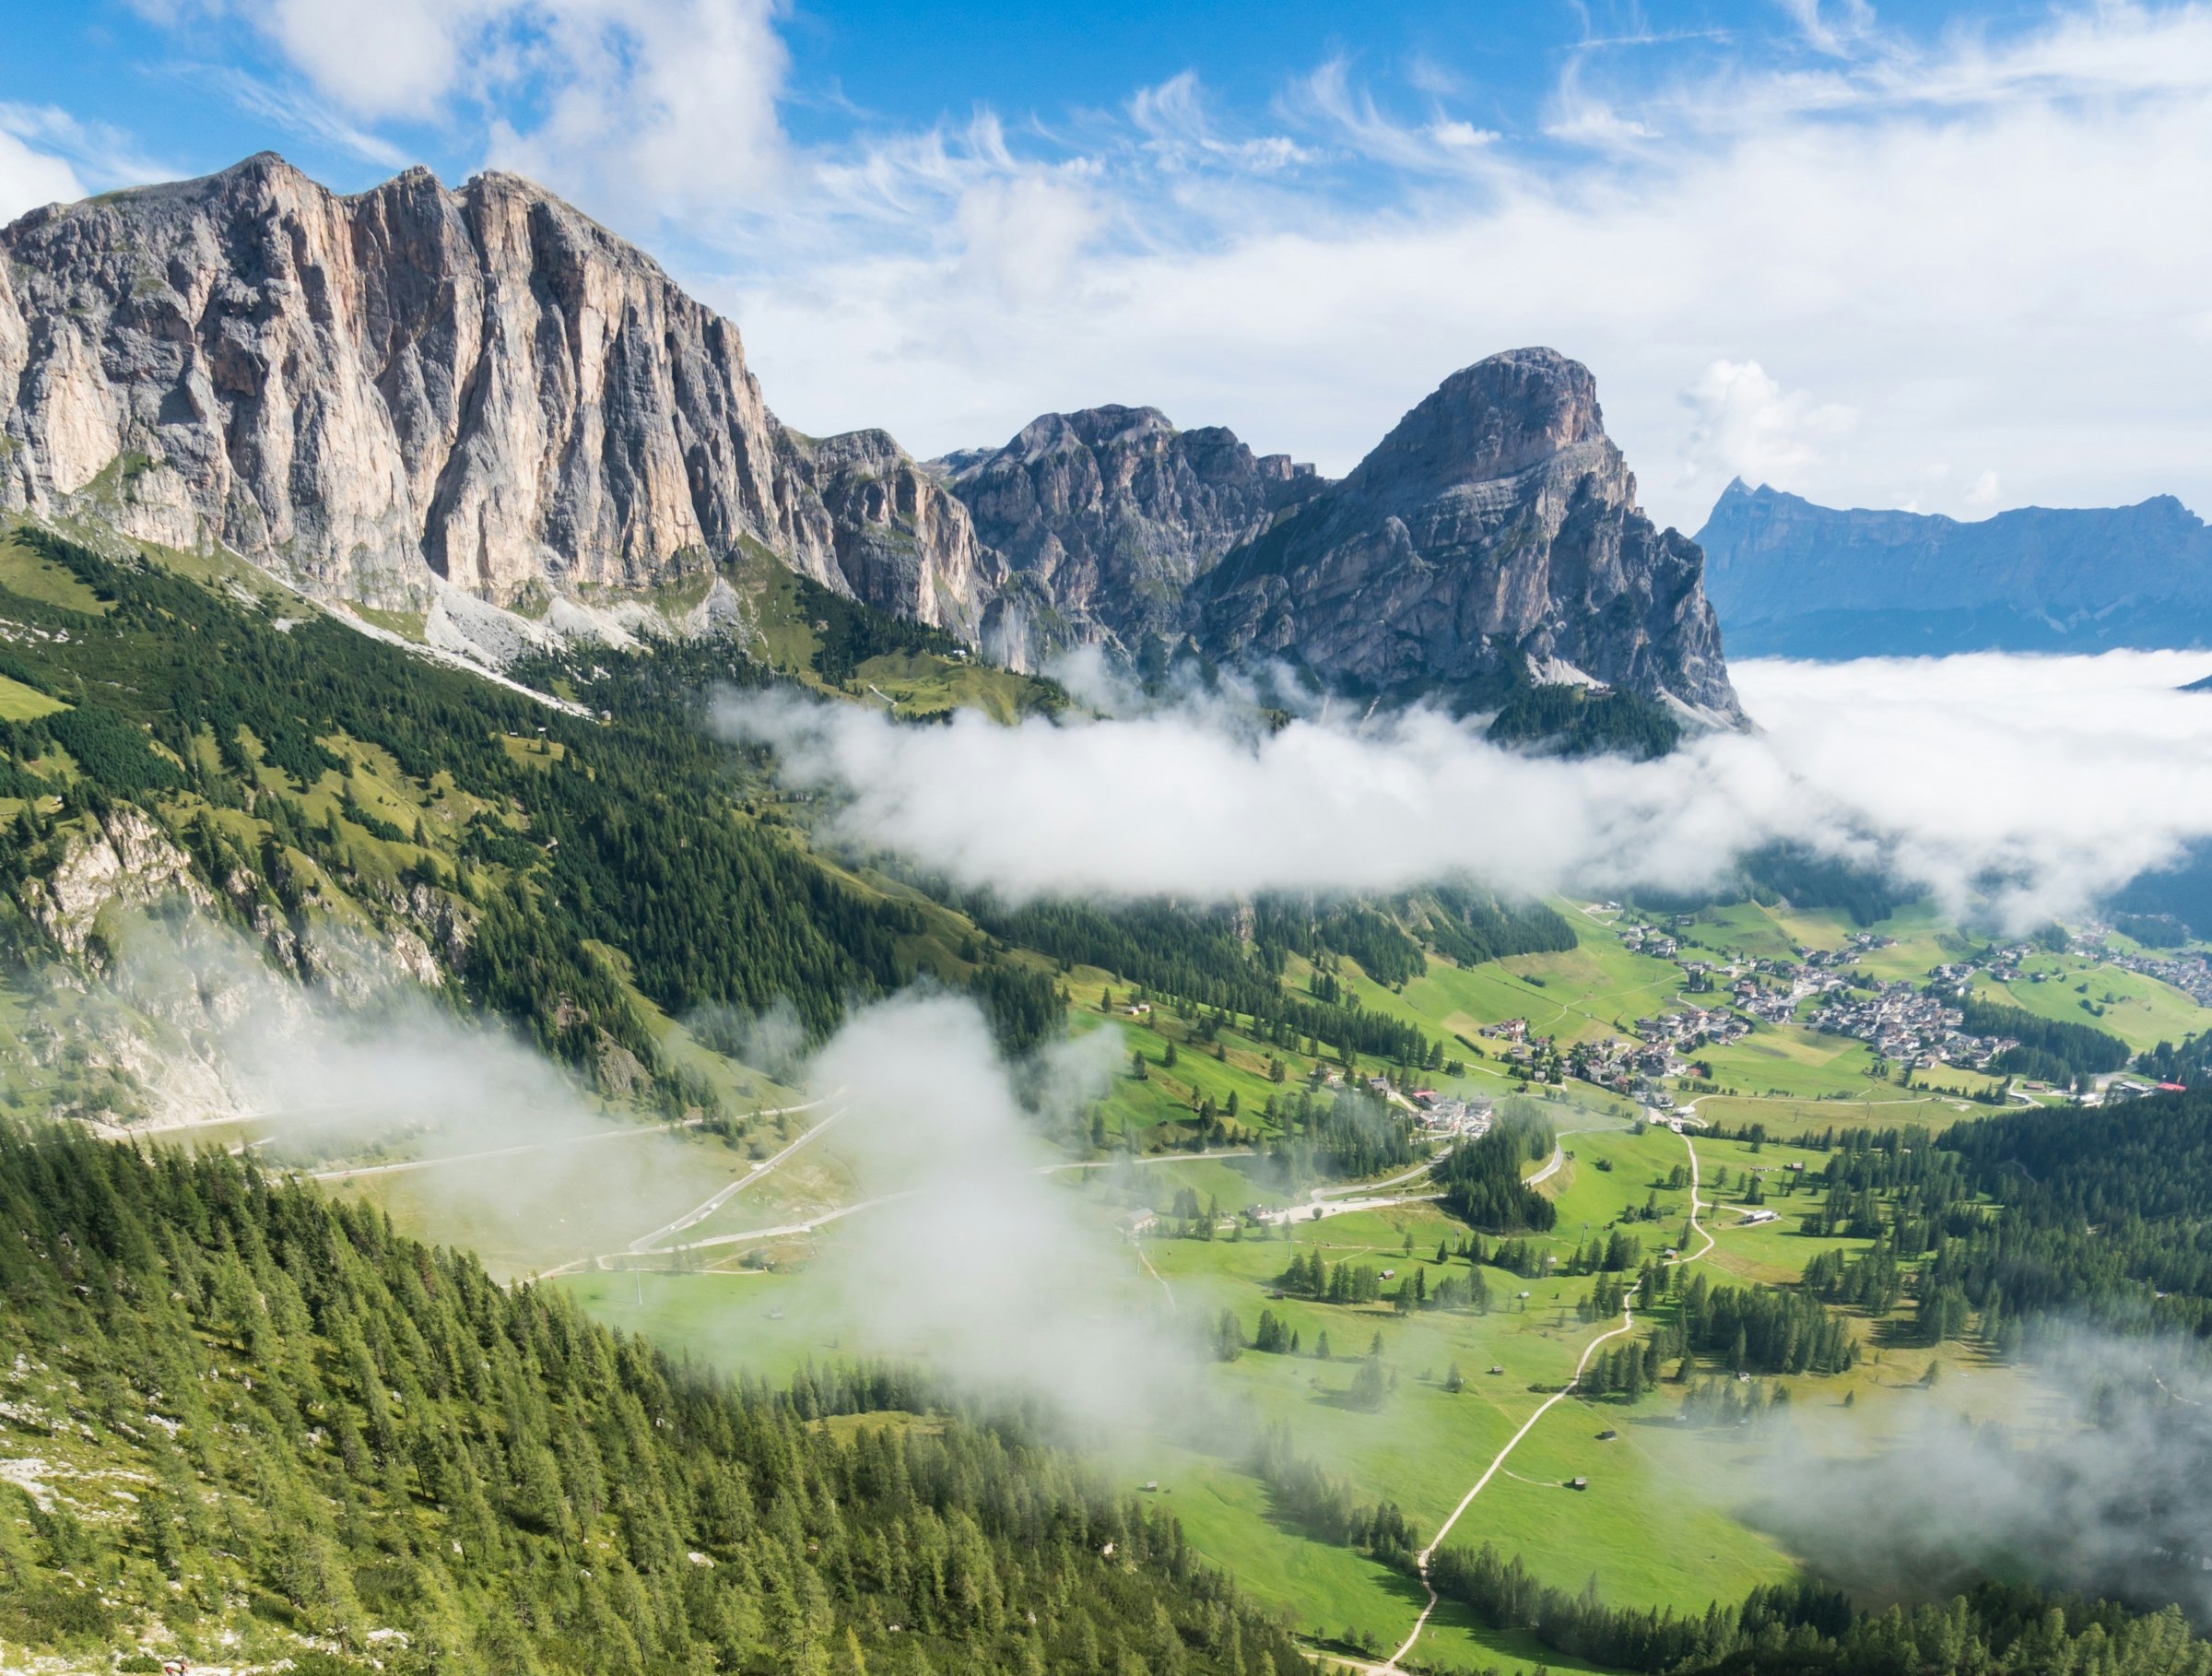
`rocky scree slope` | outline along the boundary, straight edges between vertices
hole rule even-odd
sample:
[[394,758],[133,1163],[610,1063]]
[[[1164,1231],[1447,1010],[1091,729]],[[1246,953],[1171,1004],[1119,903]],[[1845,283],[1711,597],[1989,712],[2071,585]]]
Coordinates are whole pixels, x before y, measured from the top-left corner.
[[650,258],[540,188],[510,174],[486,173],[450,192],[420,168],[355,197],[334,195],[270,153],[212,176],[32,211],[0,235],[0,512],[65,513],[88,497],[128,534],[186,549],[219,543],[320,596],[417,609],[447,588],[501,606],[685,582],[750,543],[836,591],[987,644],[1001,563],[976,537],[966,510],[879,431],[814,441],[785,429],[765,405],[734,325],[684,294]]

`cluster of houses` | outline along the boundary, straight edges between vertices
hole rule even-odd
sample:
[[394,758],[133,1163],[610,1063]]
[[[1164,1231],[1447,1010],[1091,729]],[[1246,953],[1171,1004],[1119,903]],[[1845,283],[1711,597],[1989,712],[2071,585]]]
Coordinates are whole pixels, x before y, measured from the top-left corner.
[[2015,1045],[2010,1038],[1974,1036],[1962,1032],[1963,1013],[1941,999],[1917,991],[1909,981],[1880,984],[1872,991],[1844,989],[1824,1003],[1808,1020],[1813,1028],[1832,1033],[1853,1036],[1869,1043],[1883,1058],[1906,1063],[1944,1063],[1978,1070],[1985,1068],[1995,1055]]
[[[1985,960],[1945,963],[1931,968],[1927,975],[1932,985],[1964,989],[1978,973],[1986,973],[1994,981],[2008,984],[2021,979],[2021,962],[2034,951],[2028,944],[1992,950]],[[2029,974],[2030,982],[2042,982],[2047,974],[2038,973]]]
[[1575,1076],[1624,1094],[1636,1094],[1649,1104],[1661,1104],[1657,1082],[1661,1078],[1682,1075],[1688,1068],[1671,1040],[1639,1041],[1607,1037],[1597,1043],[1577,1045],[1570,1059],[1570,1068]]
[[1734,1006],[1754,1018],[1770,1022],[1784,1022],[1794,1018],[1800,1003],[1807,997],[1841,991],[1850,986],[1842,969],[1856,962],[1856,952],[1842,951],[1802,950],[1800,962],[1763,959],[1724,969]]
[[2212,961],[2201,952],[2169,955],[2107,953],[2106,960],[2117,967],[2156,979],[2185,993],[2200,1007],[2212,1007]]
[[1525,1068],[1552,1054],[1555,1041],[1554,1036],[1531,1033],[1525,1018],[1513,1018],[1480,1027],[1479,1034],[1504,1043],[1502,1057]]
[[1639,1018],[1634,1024],[1638,1037],[1648,1046],[1680,1048],[1688,1053],[1705,1046],[1728,1045],[1749,1033],[1750,1026],[1737,1014],[1726,1009],[1691,1006],[1653,1018]]
[[1703,1048],[1733,1043],[1749,1033],[1751,1024],[1727,1009],[1689,1006],[1663,1015],[1637,1019],[1633,1040],[1609,1036],[1594,1044],[1578,1044],[1571,1054],[1571,1068],[1577,1077],[1659,1105],[1667,1103],[1657,1085],[1661,1079],[1681,1075],[1690,1069],[1689,1058]]
[[1677,958],[1678,946],[1677,938],[1668,932],[1656,926],[1646,924],[1630,924],[1618,927],[1618,933],[1624,945],[1630,950],[1654,958],[1671,960]]

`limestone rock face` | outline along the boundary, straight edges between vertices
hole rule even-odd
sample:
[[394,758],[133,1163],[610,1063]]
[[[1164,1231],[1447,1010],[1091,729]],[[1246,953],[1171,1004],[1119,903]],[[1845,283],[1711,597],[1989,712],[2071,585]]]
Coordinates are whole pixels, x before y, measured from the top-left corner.
[[1283,656],[1333,683],[1388,695],[1495,679],[1517,657],[1539,679],[1590,678],[1733,725],[1743,717],[1723,660],[1719,627],[1702,589],[1700,549],[1673,530],[1659,532],[1637,507],[1634,478],[1604,430],[1594,381],[1587,369],[1547,348],[1501,353],[1455,373],[1409,414],[1353,471],[1226,558],[1193,586],[1187,609],[1198,642],[1225,661]]
[[1221,660],[1288,656],[1331,682],[1388,693],[1478,680],[1520,657],[1544,679],[1582,674],[1731,720],[1737,716],[1695,545],[1645,520],[1585,369],[1548,350],[1517,350],[1454,374],[1338,484],[1214,428],[1179,431],[1155,408],[1109,407],[1039,418],[1003,447],[919,465],[879,430],[817,440],[786,429],[767,407],[735,326],[687,295],[645,254],[525,180],[488,172],[452,191],[418,168],[357,196],[335,195],[265,153],[214,176],[33,211],[0,233],[0,512],[92,510],[130,535],[186,548],[221,544],[322,598],[425,609],[433,628],[524,603],[551,629],[606,620],[609,597],[688,579],[748,548],[876,607],[945,628],[1019,668],[1066,644],[1097,643],[1133,655],[1189,637]]
[[1188,585],[1234,547],[1265,531],[1279,513],[1317,493],[1324,480],[1283,454],[1257,456],[1229,430],[1214,427],[1180,431],[1157,408],[1109,406],[1072,413],[1041,415],[997,450],[970,450],[931,463],[968,507],[980,536],[1050,600],[1058,619],[1053,639],[1134,650],[1147,638],[1172,638],[1182,631],[1182,599]]
[[836,569],[858,596],[904,617],[942,626],[973,643],[982,638],[985,609],[1006,575],[1001,555],[982,544],[962,503],[881,430],[866,430],[813,442],[784,431],[784,451],[795,478],[813,490],[830,518],[831,556]]
[[31,212],[0,234],[0,509],[53,512],[86,495],[128,533],[182,546],[218,542],[323,596],[420,605],[440,579],[499,605],[538,594],[653,587],[756,541],[817,582],[971,634],[989,606],[990,573],[964,510],[878,431],[815,443],[785,431],[766,406],[734,325],[686,295],[648,256],[521,178],[488,172],[451,192],[419,168],[353,198],[332,194],[266,153],[215,176]]
[[32,919],[57,945],[72,954],[85,955],[103,910],[142,908],[174,891],[199,907],[208,906],[212,900],[194,879],[188,858],[148,817],[131,806],[119,804],[102,817],[90,835],[73,839],[63,860],[48,879],[26,879],[22,888],[23,902]]

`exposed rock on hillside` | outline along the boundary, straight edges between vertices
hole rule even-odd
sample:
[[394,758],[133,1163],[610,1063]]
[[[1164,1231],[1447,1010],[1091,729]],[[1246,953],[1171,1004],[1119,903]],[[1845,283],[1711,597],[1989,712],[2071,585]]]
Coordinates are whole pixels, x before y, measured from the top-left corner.
[[1227,558],[1191,589],[1190,616],[1202,646],[1220,659],[1282,656],[1335,683],[1390,695],[1458,684],[1478,690],[1531,672],[1540,680],[1596,680],[1725,723],[1742,720],[1723,657],[1718,625],[1701,589],[1702,554],[1691,540],[1654,526],[1636,506],[1635,479],[1604,430],[1594,379],[1585,368],[1547,348],[1499,354],[1454,374],[1413,410],[1351,473]]
[[786,430],[782,437],[796,478],[816,495],[830,514],[833,567],[856,596],[900,616],[946,628],[972,642],[982,638],[990,604],[1006,572],[1000,555],[978,541],[974,526],[959,502],[881,430],[865,430],[814,442]]
[[1217,426],[1180,431],[1157,408],[1108,406],[1072,413],[1041,415],[998,450],[970,450],[932,463],[968,506],[980,535],[1047,598],[1059,616],[1053,638],[1077,643],[1102,643],[1133,652],[1147,638],[1174,638],[1182,632],[1183,591],[1230,549],[1267,529],[1278,513],[1318,492],[1324,481],[1282,454],[1257,456],[1230,431]]
[[451,192],[420,168],[354,198],[335,195],[266,153],[215,176],[34,211],[0,234],[0,509],[50,512],[88,494],[128,532],[182,547],[218,541],[315,593],[382,605],[422,605],[443,580],[489,602],[665,584],[754,541],[828,586],[973,636],[989,605],[991,572],[962,508],[878,431],[814,442],[788,433],[766,407],[734,326],[684,294],[650,258],[527,181],[488,172]]
[[880,430],[813,439],[786,429],[767,407],[734,326],[682,292],[650,258],[537,186],[493,172],[450,192],[420,168],[355,197],[335,195],[265,153],[214,176],[34,211],[0,232],[0,513],[93,511],[128,534],[183,548],[226,547],[322,598],[418,611],[430,644],[495,664],[533,643],[653,628],[642,594],[686,601],[705,628],[732,621],[733,596],[704,574],[748,549],[887,611],[944,628],[1020,669],[1054,646],[1094,642],[1135,655],[1194,637],[1216,658],[1288,657],[1335,683],[1394,693],[1494,683],[1503,672],[1606,682],[1729,720],[1736,715],[1693,545],[1635,511],[1633,479],[1602,431],[1590,374],[1547,349],[1500,356],[1453,377],[1338,485],[1215,427],[1180,432],[1155,408],[1106,407],[1039,418],[1005,446],[919,466]]

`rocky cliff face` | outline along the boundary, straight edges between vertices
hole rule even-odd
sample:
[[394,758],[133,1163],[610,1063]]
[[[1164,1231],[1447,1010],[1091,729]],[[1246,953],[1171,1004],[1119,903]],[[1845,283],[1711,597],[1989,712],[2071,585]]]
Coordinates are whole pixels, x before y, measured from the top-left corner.
[[1981,650],[2045,652],[2212,645],[2212,530],[2171,495],[2109,510],[2020,508],[1971,523],[1899,511],[1830,509],[1770,488],[1750,489],[1739,481],[1724,490],[1699,538],[1709,553],[1708,584],[1738,653],[1819,658],[1937,655]]
[[866,603],[947,629],[1019,668],[1053,646],[1093,642],[1134,653],[1194,635],[1216,657],[1292,656],[1328,680],[1385,692],[1476,681],[1523,657],[1545,679],[1581,674],[1732,718],[1735,714],[1693,545],[1643,519],[1619,454],[1604,436],[1588,372],[1547,350],[1500,356],[1453,377],[1338,485],[1214,428],[1179,432],[1157,409],[1112,407],[1040,418],[1006,445],[920,466],[879,430],[815,440],[787,430],[767,407],[735,327],[686,295],[647,256],[526,181],[489,172],[452,192],[418,168],[359,196],[337,196],[266,153],[217,175],[33,212],[0,233],[0,512],[91,509],[129,534],[185,548],[221,544],[322,597],[428,609],[426,634],[458,638],[487,657],[522,633],[446,631],[528,601],[552,624],[599,620],[577,606],[692,577],[749,546]]
[[975,638],[982,631],[997,571],[959,505],[878,431],[813,442],[784,430],[765,405],[735,327],[686,295],[645,255],[527,181],[491,172],[451,192],[419,168],[355,198],[335,195],[266,153],[213,177],[35,211],[0,233],[0,509],[54,512],[88,494],[127,532],[182,547],[217,541],[322,596],[418,606],[444,583],[500,605],[536,594],[651,588],[756,541],[818,582]]
[[1155,407],[1109,407],[1040,417],[997,450],[971,450],[931,463],[969,509],[980,536],[1051,605],[1051,638],[1135,651],[1147,639],[1173,639],[1182,631],[1182,596],[1191,584],[1234,547],[1265,531],[1278,514],[1317,493],[1324,480],[1283,454],[1258,456],[1226,428],[1179,431]]
[[1354,471],[1227,558],[1193,587],[1187,610],[1201,645],[1221,659],[1284,656],[1331,682],[1386,694],[1512,679],[1517,659],[1540,680],[1593,679],[1732,724],[1742,716],[1723,660],[1719,627],[1701,589],[1702,553],[1676,531],[1659,532],[1636,506],[1634,477],[1604,431],[1592,374],[1557,352],[1536,348],[1495,356],[1454,374],[1413,410]]

